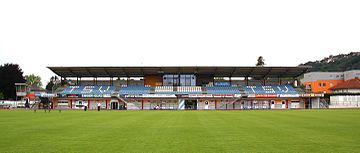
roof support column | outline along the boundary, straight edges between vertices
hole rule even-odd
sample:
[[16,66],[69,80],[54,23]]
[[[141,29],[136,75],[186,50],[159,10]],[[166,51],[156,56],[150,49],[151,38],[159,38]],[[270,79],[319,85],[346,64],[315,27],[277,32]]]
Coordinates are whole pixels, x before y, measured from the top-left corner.
[[172,75],[172,85],[170,86],[174,86],[174,75]]
[[232,86],[232,84],[231,75],[229,78],[230,86]]
[[278,78],[278,84],[281,85],[282,84],[282,80],[279,76]]
[[[161,84],[161,86],[164,86],[164,75],[162,75]],[[156,85],[155,84],[155,86],[156,86]]]
[[266,80],[267,79],[263,78],[263,85],[266,86]]
[[247,87],[249,83],[249,79],[246,75],[245,80],[246,85]]
[[119,80],[119,85],[122,86],[124,84],[121,84],[121,80],[119,76],[117,78],[118,82]]
[[97,77],[94,77],[93,82],[94,85],[97,85]]
[[291,79],[295,81],[293,84],[294,87],[298,87],[300,83],[299,84],[300,80],[297,78],[296,78]]

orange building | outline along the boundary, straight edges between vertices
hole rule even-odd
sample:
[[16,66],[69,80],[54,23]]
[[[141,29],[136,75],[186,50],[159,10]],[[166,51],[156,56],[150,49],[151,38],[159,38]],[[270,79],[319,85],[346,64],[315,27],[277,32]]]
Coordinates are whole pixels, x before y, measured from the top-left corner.
[[305,88],[308,89],[312,92],[318,93],[322,92],[326,93],[330,93],[333,92],[329,89],[339,84],[344,82],[344,80],[318,80],[314,81],[304,82],[303,85],[307,87]]
[[314,92],[317,93],[330,93],[333,91],[329,89],[331,88],[346,81],[360,76],[360,70],[351,70],[353,71],[337,72],[312,72],[304,74],[304,78],[301,81],[308,91]]

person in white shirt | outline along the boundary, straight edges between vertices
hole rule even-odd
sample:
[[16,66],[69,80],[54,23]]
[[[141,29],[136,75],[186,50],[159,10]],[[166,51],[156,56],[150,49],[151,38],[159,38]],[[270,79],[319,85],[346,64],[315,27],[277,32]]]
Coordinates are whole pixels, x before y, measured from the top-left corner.
[[101,104],[100,101],[97,105],[98,107],[98,111],[100,111]]

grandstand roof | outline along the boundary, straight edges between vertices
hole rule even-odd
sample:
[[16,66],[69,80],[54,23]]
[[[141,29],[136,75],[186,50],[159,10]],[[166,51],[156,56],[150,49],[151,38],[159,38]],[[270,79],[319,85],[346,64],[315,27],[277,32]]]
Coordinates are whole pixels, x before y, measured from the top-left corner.
[[59,76],[64,77],[141,77],[149,75],[176,74],[195,74],[199,76],[229,77],[256,77],[260,78],[269,77],[295,77],[299,76],[308,71],[311,67],[307,66],[289,67],[247,67],[225,66],[154,66],[140,67],[131,66],[127,67],[47,67]]

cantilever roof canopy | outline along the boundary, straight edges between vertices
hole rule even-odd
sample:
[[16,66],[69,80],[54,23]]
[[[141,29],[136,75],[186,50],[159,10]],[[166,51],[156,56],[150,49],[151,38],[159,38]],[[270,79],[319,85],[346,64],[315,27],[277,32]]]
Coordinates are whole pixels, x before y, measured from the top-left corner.
[[152,75],[175,74],[195,74],[198,76],[228,77],[256,77],[260,78],[269,77],[283,77],[281,78],[290,77],[295,77],[299,76],[308,71],[311,67],[306,66],[292,67],[247,67],[225,66],[158,66],[140,67],[131,66],[127,67],[47,67],[59,76],[64,77],[129,77],[140,77]]

